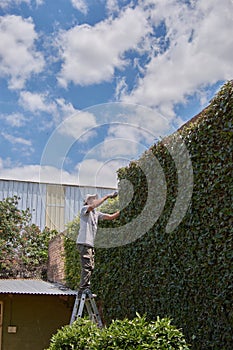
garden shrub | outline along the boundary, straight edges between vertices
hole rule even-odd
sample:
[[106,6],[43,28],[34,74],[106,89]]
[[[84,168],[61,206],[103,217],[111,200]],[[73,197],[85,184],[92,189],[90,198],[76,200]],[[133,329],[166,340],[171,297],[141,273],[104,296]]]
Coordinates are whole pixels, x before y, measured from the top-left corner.
[[[169,141],[169,137],[155,145],[150,149],[159,161],[166,177],[167,191],[166,202],[163,212],[152,228],[144,235],[136,241],[124,246],[108,249],[96,249],[96,268],[92,279],[93,289],[101,298],[104,316],[107,323],[116,318],[133,318],[136,312],[142,314],[147,313],[147,317],[152,321],[158,315],[171,318],[183,329],[187,341],[192,344],[192,348],[198,350],[232,350],[233,312],[232,308],[233,292],[233,233],[232,208],[233,188],[232,163],[233,140],[232,126],[233,108],[233,83],[230,81],[224,85],[205,110],[179,130],[178,135],[182,136],[190,155],[193,169],[193,192],[190,205],[181,223],[171,232],[166,232],[166,227],[176,200],[178,187],[176,169],[173,160],[164,144]],[[139,214],[144,205],[147,192],[147,184],[138,168],[138,161],[133,161],[129,166],[118,170],[118,178],[130,181],[134,188],[134,198],[121,213],[120,222],[126,223]],[[160,199],[155,197],[155,205]]]
[[70,326],[66,326],[59,330],[57,334],[52,337],[49,350],[101,350],[114,349],[118,350],[131,349],[139,350],[146,349],[169,350],[188,350],[189,348],[181,331],[175,328],[171,323],[169,319],[158,319],[154,322],[148,322],[145,317],[138,316],[132,320],[125,319],[112,321],[109,327],[99,329],[95,324],[88,320],[84,319],[79,319]]
[[29,209],[21,210],[18,207],[19,197],[15,196],[11,197],[7,197],[0,201],[0,278],[38,278],[47,279],[48,249],[49,242],[58,232],[54,230],[51,230],[46,227],[41,231],[39,227],[31,223],[31,214]]
[[48,350],[83,350],[90,349],[91,343],[93,343],[94,339],[99,331],[95,323],[91,322],[90,320],[84,319],[79,319],[70,326],[65,326],[60,329],[57,333],[53,335],[50,342],[50,346]]
[[[126,245],[109,249],[100,248],[96,249],[96,265],[92,279],[92,289],[100,298],[106,324],[110,324],[113,319],[134,319],[136,312],[147,315],[148,320],[153,321],[158,316],[171,318],[182,329],[187,340],[195,350],[231,350],[233,341],[232,337],[233,313],[232,307],[233,293],[233,240],[232,201],[233,195],[232,168],[233,135],[232,131],[233,103],[233,82],[229,81],[221,89],[207,108],[173,135],[152,146],[150,150],[158,160],[165,175],[167,188],[166,201],[163,212],[150,230],[136,241]],[[175,164],[166,146],[166,142],[179,135],[183,138],[190,155],[193,169],[193,192],[190,205],[181,223],[172,232],[166,232],[166,227],[177,198],[178,182]],[[123,225],[139,215],[145,205],[148,189],[145,177],[141,171],[137,161],[132,161],[129,166],[118,170],[118,179],[130,181],[134,189],[134,195],[128,206],[122,210],[117,224]],[[126,197],[124,193],[120,193],[119,199]],[[155,205],[160,199],[156,196]],[[107,225],[116,225],[112,221]]]

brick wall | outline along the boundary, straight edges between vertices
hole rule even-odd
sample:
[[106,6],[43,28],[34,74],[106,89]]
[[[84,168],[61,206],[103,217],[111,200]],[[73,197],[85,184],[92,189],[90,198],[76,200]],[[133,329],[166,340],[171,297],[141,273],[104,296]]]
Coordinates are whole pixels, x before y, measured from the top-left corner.
[[52,282],[65,283],[65,273],[64,252],[64,236],[65,235],[61,234],[55,237],[50,241],[49,245],[48,256],[49,256],[48,261],[48,268],[47,275],[48,281]]

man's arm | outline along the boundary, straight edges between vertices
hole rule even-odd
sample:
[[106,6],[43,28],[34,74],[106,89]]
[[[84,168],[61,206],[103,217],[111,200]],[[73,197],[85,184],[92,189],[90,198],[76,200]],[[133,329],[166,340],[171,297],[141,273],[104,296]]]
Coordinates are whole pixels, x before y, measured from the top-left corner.
[[104,214],[102,218],[104,220],[113,220],[119,217],[120,213],[120,211],[118,211],[113,214]]
[[110,198],[110,197],[109,193],[108,195],[106,195],[103,197],[99,199],[94,199],[91,205],[93,209],[98,207],[99,206],[109,198]]
[[103,197],[99,199],[95,199],[93,200],[91,205],[88,206],[87,212],[88,212],[98,207],[99,206],[105,201],[110,198],[115,198],[118,194],[119,193],[116,192],[106,195]]

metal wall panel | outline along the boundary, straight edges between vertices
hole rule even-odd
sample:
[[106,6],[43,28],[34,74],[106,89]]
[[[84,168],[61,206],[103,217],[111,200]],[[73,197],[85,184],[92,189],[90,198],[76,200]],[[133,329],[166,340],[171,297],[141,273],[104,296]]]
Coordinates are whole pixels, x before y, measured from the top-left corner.
[[8,197],[12,197],[15,195],[20,198],[18,205],[19,210],[25,210],[29,208],[32,215],[32,222],[41,228],[45,228],[45,214],[46,192],[46,184],[42,184],[30,182],[26,182],[10,180],[0,180],[0,201]]
[[74,219],[79,213],[80,212],[83,201],[87,194],[93,194],[97,193],[99,197],[102,197],[107,194],[111,193],[115,189],[108,188],[104,188],[100,187],[96,188],[95,187],[71,186],[66,185],[66,189],[65,194],[66,192],[65,201],[65,224],[66,224]]
[[65,218],[64,214],[65,210],[65,188],[63,185],[49,184],[47,186],[46,207],[46,226],[52,229],[55,229],[59,231],[64,231]]
[[115,190],[110,188],[84,186],[66,185],[50,184],[31,182],[12,180],[0,180],[0,201],[5,198],[15,196],[20,197],[18,208],[21,210],[29,209],[32,215],[32,222],[42,229],[46,226],[52,229],[56,229],[60,232],[64,231],[66,224],[74,219],[79,214],[83,201],[87,194],[92,194],[97,193],[101,197]]

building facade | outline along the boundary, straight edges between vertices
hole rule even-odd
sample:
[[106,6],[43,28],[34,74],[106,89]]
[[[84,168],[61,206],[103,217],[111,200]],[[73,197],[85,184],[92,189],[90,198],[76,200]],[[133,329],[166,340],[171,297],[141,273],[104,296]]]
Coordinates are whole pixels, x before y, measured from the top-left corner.
[[56,333],[59,328],[70,323],[71,316],[76,295],[76,292],[55,283],[51,283],[40,280],[20,279],[13,280],[9,279],[5,280],[1,278],[0,283],[0,350],[43,350],[48,348],[52,335]]
[[73,220],[79,212],[86,194],[92,194],[97,193],[101,197],[114,190],[114,188],[102,187],[81,186],[65,184],[57,184],[10,180],[0,179],[0,200],[10,197],[16,196],[20,198],[19,200],[18,207],[21,210],[29,209],[32,216],[32,223],[36,224],[42,231],[46,227],[51,229],[55,229],[59,232],[63,232],[67,223]]

